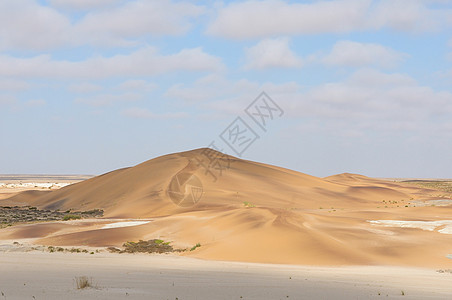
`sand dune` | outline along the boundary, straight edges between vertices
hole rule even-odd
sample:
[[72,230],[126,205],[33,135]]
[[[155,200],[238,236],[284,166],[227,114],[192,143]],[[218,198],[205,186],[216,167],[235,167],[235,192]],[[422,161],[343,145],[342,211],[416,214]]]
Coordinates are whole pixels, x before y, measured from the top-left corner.
[[[452,260],[446,257],[452,253],[451,236],[438,231],[426,231],[419,227],[379,226],[369,221],[386,220],[417,221],[431,222],[452,220],[452,207],[448,205],[439,207],[414,205],[432,198],[434,191],[403,183],[377,179],[355,174],[344,174],[320,178],[282,168],[215,154],[231,165],[220,174],[216,168],[206,170],[198,161],[205,161],[204,148],[159,157],[130,168],[121,169],[43,194],[20,194],[0,203],[33,205],[43,209],[78,210],[103,209],[106,218],[139,219],[153,219],[147,223],[139,223],[126,227],[120,225],[103,228],[99,223],[71,225],[60,222],[32,225],[20,225],[0,230],[0,239],[9,239],[35,237],[37,243],[51,245],[121,246],[123,242],[144,239],[161,238],[181,247],[190,247],[199,242],[202,246],[183,255],[209,259],[273,263],[323,265],[357,265],[380,264],[445,267],[452,266]],[[214,170],[217,178],[212,177]]]

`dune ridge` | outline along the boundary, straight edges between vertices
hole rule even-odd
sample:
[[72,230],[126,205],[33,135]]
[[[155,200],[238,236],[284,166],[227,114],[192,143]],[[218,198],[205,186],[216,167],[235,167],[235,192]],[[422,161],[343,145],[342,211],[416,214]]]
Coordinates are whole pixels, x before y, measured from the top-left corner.
[[[426,201],[436,196],[437,191],[403,183],[371,178],[361,175],[347,173],[321,178],[274,166],[244,160],[218,153],[212,153],[228,161],[229,167],[215,180],[199,162],[206,160],[204,148],[154,158],[133,167],[116,170],[45,194],[19,194],[0,203],[33,205],[43,209],[78,210],[103,209],[105,218],[136,219],[150,219],[150,223],[139,223],[135,226],[103,228],[96,223],[83,222],[19,225],[0,231],[0,239],[28,238],[32,234],[38,244],[65,246],[72,245],[82,245],[98,247],[121,246],[123,242],[159,238],[170,241],[179,247],[189,247],[197,243],[203,245],[194,251],[181,254],[206,259],[274,263],[320,265],[365,265],[380,264],[422,266],[452,266],[452,260],[446,257],[452,252],[450,235],[413,228],[382,226],[372,220],[436,221],[448,219],[452,211],[450,205],[440,206],[417,206],[413,203]],[[202,194],[198,201],[189,206],[176,205],[171,197],[176,176],[179,184],[186,186],[196,177],[202,185]]]

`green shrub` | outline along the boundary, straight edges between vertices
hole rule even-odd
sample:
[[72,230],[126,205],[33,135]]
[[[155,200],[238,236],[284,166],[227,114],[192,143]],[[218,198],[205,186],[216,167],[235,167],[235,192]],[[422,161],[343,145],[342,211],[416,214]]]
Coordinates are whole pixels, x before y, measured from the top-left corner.
[[65,215],[63,218],[63,221],[74,220],[81,219],[81,216],[79,215],[75,215],[67,214],[69,215]]
[[198,243],[189,250],[192,251],[193,251],[197,248],[201,246],[201,245],[202,244]]

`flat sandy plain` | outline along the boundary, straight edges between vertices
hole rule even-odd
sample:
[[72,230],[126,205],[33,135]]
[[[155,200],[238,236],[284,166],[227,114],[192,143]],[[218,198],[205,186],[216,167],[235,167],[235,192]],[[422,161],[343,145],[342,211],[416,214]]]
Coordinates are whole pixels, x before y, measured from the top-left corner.
[[[452,195],[450,180],[431,180],[377,179],[355,174],[342,174],[321,178],[273,166],[232,158],[227,162],[231,165],[214,181],[210,173],[193,162],[203,158],[202,149],[159,157],[130,168],[121,169],[93,178],[89,176],[33,176],[0,177],[0,206],[32,206],[42,210],[75,211],[104,210],[104,217],[79,220],[17,223],[0,230],[0,299],[309,299],[378,299],[383,298],[420,299],[450,299],[452,295],[452,212]],[[106,251],[107,247],[120,247],[127,241],[157,239],[171,242],[175,248],[189,249],[199,242],[201,247],[178,254],[117,254]],[[193,175],[202,183],[202,194],[198,202],[190,202],[190,181]],[[92,277],[94,288],[77,289],[75,283],[76,276]],[[85,250],[89,253],[49,252],[48,246]],[[173,196],[175,178],[181,185],[182,202],[176,204]]]
[[[4,299],[178,299],[346,299],[449,299],[452,292],[452,274],[439,273],[430,269],[375,266],[322,267],[212,261],[169,255],[121,254],[104,253],[93,255],[86,254],[48,253],[36,251],[24,253],[1,253],[0,291],[5,295]],[[91,276],[95,287],[84,289],[76,289],[74,280],[76,276]]]

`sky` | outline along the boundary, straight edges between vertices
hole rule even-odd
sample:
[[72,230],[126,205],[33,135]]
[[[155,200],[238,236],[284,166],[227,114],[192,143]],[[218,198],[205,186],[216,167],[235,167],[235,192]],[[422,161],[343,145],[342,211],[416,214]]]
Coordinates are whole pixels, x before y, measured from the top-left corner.
[[[375,177],[452,178],[452,0],[380,0],[285,1],[281,0],[248,1],[102,0],[0,0],[0,174],[98,174],[133,165],[161,155],[214,145],[219,150],[242,158],[280,166],[316,176],[327,176],[344,172],[357,173]],[[243,127],[253,138],[234,139],[233,132],[243,132]]]

